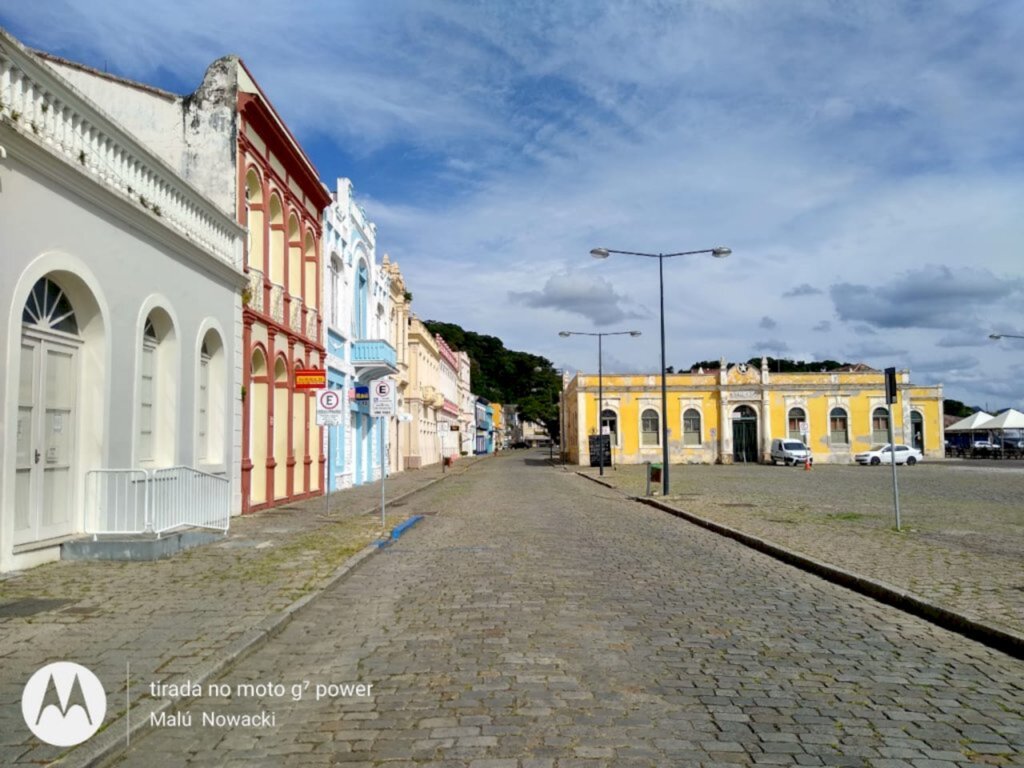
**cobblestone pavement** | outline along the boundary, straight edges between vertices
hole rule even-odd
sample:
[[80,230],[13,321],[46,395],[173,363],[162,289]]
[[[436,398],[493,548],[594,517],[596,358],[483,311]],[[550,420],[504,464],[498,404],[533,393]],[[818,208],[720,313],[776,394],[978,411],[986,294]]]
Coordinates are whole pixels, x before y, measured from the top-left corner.
[[[903,532],[895,532],[891,467],[823,466],[808,471],[771,465],[684,466],[672,467],[670,505],[850,571],[904,589],[928,601],[985,624],[1024,634],[1024,462],[945,461],[898,468]],[[605,470],[604,480],[634,495],[646,494],[645,467],[623,466]],[[596,478],[599,470],[585,467],[583,472]]]
[[[380,482],[332,493],[330,516],[323,497],[232,520],[230,534],[225,540],[189,551],[168,560],[144,563],[110,562],[58,562],[0,579],[0,766],[50,762],[65,749],[40,745],[26,728],[19,706],[23,686],[36,669],[54,660],[78,661],[94,671],[108,687],[108,723],[124,711],[124,684],[128,662],[134,679],[172,679],[193,674],[274,614],[321,587],[344,560],[380,535]],[[440,467],[391,476],[386,483],[388,499],[397,499],[441,478]],[[389,528],[409,516],[414,497],[388,505]],[[457,461],[455,473],[468,469],[479,459],[469,458]]]
[[[548,467],[536,455],[512,453],[417,495],[415,504],[425,511],[440,510],[381,555],[368,560],[299,615],[279,636],[226,672],[219,682],[231,696],[203,696],[185,705],[193,719],[191,727],[154,727],[123,757],[122,766],[467,766],[471,768],[596,768],[600,766],[727,766],[756,764],[931,768],[1024,764],[1024,665],[1007,656],[775,561],[730,540],[624,499],[618,492]],[[202,715],[274,714],[273,726],[226,728],[202,724]],[[242,684],[300,685],[310,683],[299,702],[285,695],[240,696]],[[347,695],[319,687],[334,683],[373,685],[367,695]]]

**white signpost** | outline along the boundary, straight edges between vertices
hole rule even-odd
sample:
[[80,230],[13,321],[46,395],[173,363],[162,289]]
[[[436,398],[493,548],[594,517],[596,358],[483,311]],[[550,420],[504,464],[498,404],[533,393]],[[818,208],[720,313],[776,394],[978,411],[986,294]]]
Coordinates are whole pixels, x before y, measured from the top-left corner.
[[382,528],[386,526],[386,497],[385,493],[386,477],[386,417],[391,416],[395,411],[395,383],[389,379],[380,379],[370,382],[370,415],[379,417],[380,445],[381,488],[381,516]]
[[321,389],[316,391],[316,424],[327,427],[327,460],[325,464],[324,485],[325,495],[326,513],[330,514],[330,476],[332,464],[331,457],[331,434],[332,428],[343,423],[342,397],[339,390],[329,389]]

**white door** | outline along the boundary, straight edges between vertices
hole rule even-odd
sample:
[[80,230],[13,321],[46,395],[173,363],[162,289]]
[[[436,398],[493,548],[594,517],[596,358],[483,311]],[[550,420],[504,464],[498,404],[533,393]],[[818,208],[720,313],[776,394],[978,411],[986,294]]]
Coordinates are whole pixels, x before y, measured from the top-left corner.
[[17,430],[14,544],[21,544],[63,536],[75,532],[72,500],[74,483],[75,411],[75,393],[78,379],[76,347],[26,334],[22,337]]

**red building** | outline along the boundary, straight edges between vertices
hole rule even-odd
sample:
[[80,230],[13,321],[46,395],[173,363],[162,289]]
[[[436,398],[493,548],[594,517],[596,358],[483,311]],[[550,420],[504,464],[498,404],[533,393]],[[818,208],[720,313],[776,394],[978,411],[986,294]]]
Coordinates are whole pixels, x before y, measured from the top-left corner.
[[237,172],[239,221],[249,229],[244,268],[250,279],[242,310],[243,335],[242,490],[243,512],[322,493],[325,465],[320,428],[315,424],[315,403],[311,394],[294,388],[296,368],[325,368],[321,311],[321,212],[331,200],[314,167],[240,60],[237,100]]

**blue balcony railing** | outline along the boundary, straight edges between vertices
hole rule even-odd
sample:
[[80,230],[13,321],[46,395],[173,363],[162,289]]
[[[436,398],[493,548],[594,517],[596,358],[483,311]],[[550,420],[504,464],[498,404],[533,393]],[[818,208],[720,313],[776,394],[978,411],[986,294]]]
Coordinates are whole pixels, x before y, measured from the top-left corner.
[[357,340],[352,343],[352,362],[356,365],[365,364],[384,364],[396,368],[396,350],[385,340]]

